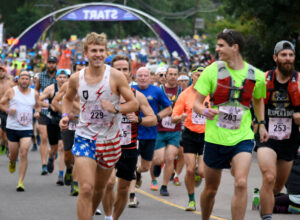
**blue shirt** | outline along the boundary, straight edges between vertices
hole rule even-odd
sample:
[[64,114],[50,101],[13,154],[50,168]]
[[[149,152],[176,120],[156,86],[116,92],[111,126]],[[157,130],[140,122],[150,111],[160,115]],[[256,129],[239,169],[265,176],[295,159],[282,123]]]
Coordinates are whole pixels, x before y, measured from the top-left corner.
[[[143,89],[138,88],[138,85],[133,85],[135,86],[131,86],[134,88],[143,94],[144,94],[153,110],[156,115],[159,111],[159,106],[162,106],[162,110],[163,109],[172,105],[165,93],[164,94],[163,90],[158,87],[151,85],[146,89],[142,90]],[[157,133],[157,126],[149,127],[145,127],[139,124],[138,129],[138,140],[145,140],[156,139]],[[144,116],[142,112],[140,112],[141,117],[143,117]]]

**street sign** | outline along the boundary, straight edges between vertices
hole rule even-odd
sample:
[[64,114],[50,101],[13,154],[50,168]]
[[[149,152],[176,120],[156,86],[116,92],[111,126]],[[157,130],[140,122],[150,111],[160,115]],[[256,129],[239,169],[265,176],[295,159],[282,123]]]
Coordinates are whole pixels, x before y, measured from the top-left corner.
[[196,18],[195,28],[198,29],[204,29],[204,27],[205,23],[203,18]]

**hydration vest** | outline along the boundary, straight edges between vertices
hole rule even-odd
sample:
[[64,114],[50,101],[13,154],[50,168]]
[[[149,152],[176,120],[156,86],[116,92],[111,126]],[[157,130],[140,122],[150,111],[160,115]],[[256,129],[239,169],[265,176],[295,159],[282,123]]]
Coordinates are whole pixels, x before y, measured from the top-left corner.
[[[248,69],[247,74],[243,82],[241,87],[234,86],[234,82],[228,70],[225,65],[225,61],[217,61],[217,84],[215,92],[211,95],[211,102],[212,106],[224,104],[230,102],[237,101],[246,108],[250,108],[250,104],[252,100],[253,92],[255,85],[256,80],[255,79],[255,69],[252,65],[248,64]],[[239,90],[239,96],[235,98],[235,92]]]
[[[293,106],[300,106],[300,89],[298,85],[299,73],[295,71],[294,71],[289,81],[288,86],[288,91],[289,97]],[[265,104],[267,104],[270,102],[272,95],[273,91],[275,90],[274,86],[275,70],[271,70],[267,73],[266,78],[267,95],[265,100]]]

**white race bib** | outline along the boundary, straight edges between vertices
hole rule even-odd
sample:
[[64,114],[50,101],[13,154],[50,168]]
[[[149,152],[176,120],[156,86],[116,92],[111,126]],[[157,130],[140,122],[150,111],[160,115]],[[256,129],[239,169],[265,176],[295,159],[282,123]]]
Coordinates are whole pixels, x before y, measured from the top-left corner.
[[204,125],[206,124],[206,117],[202,115],[197,113],[193,110],[192,111],[192,122],[193,124]]
[[177,125],[171,122],[171,118],[172,117],[168,116],[163,118],[161,123],[162,125],[162,127],[170,129],[174,129],[176,126]]
[[241,107],[227,106],[220,106],[219,109],[219,115],[217,123],[217,126],[220,127],[228,129],[239,129],[240,127],[242,117],[243,113],[243,109]]
[[69,120],[69,123],[68,130],[73,131],[75,131],[78,123],[78,121],[71,120],[70,122]]
[[289,139],[291,134],[292,128],[292,118],[269,118],[269,124],[268,128],[269,136],[271,139],[280,140]]
[[30,124],[31,122],[32,124],[32,112],[18,112],[17,115],[17,119],[20,124],[24,126],[26,126]]
[[131,143],[131,139],[132,135],[131,130],[131,124],[127,123],[121,123],[121,128],[119,138],[120,136],[120,141],[121,145],[127,145]]
[[91,104],[87,104],[85,108],[86,108],[86,111],[84,112],[84,116],[83,116],[86,121],[90,123],[100,125],[100,126],[104,124],[104,123],[107,119],[107,111],[104,111],[101,107],[100,102],[99,104],[89,103]]

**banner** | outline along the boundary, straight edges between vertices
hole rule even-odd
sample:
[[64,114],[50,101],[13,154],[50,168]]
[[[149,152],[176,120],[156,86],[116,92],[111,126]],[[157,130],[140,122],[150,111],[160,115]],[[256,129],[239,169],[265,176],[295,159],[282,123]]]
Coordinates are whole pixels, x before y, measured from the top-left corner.
[[135,16],[129,12],[116,7],[104,6],[86,6],[88,7],[81,8],[73,11],[62,17],[60,20],[89,21],[125,21],[140,20]]

